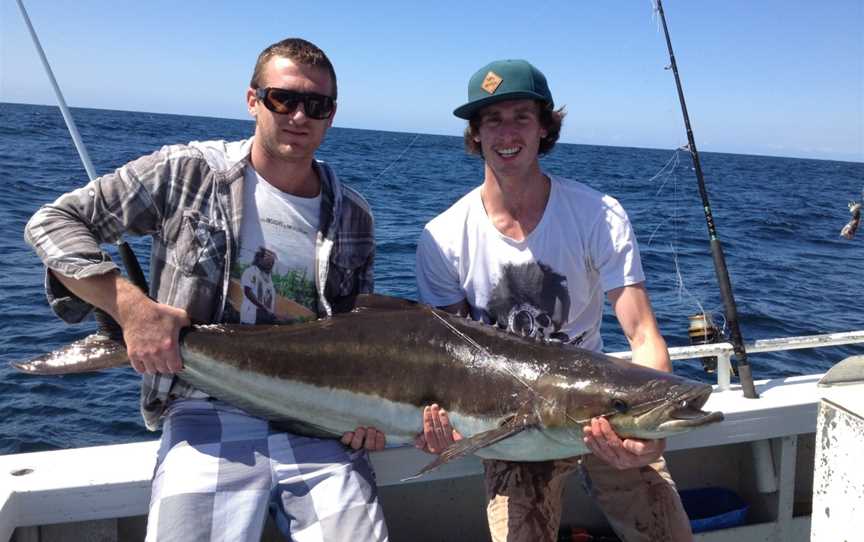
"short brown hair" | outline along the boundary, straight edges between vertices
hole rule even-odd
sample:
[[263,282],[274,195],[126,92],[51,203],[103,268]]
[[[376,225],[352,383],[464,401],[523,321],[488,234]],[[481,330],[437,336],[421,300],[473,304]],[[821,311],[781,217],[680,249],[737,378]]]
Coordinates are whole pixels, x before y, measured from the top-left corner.
[[337,97],[337,81],[335,71],[331,62],[324,52],[311,42],[298,38],[288,38],[271,45],[266,48],[259,54],[250,83],[251,88],[256,89],[260,87],[260,81],[264,67],[273,57],[284,57],[300,64],[326,69],[329,73],[332,84],[332,97],[335,101]]
[[[536,101],[540,112],[539,119],[540,124],[547,132],[547,136],[541,139],[537,155],[542,156],[551,152],[559,137],[563,119],[566,115],[565,107],[562,107],[557,110],[546,107],[544,102]],[[464,144],[466,152],[483,157],[482,148],[479,142],[474,139],[479,130],[479,125],[481,116],[479,112],[470,118],[464,133]]]

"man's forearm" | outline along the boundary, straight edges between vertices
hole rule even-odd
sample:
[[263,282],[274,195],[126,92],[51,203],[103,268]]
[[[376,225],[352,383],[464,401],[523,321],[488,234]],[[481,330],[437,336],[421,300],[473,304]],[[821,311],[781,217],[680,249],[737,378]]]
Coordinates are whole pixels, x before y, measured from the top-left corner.
[[138,287],[132,284],[118,272],[112,272],[79,279],[68,277],[53,271],[48,271],[70,291],[81,299],[105,311],[122,326],[124,321],[129,317],[130,308],[141,302],[149,299]]
[[630,343],[633,355],[632,359],[633,363],[668,372],[672,372],[672,367],[666,343],[662,336],[661,337],[658,332],[657,336],[644,338],[639,344]]
[[633,356],[632,361],[637,364],[664,371],[671,372],[672,368],[666,343],[659,330],[647,293],[642,283],[609,290],[608,295],[614,311],[623,331],[629,342]]
[[191,324],[184,310],[155,302],[137,287],[116,272],[79,279],[70,278],[54,272],[55,277],[70,291],[83,300],[103,310],[115,319],[123,329],[123,336],[130,362],[135,370],[140,373],[176,373],[182,369],[178,340],[180,329]]

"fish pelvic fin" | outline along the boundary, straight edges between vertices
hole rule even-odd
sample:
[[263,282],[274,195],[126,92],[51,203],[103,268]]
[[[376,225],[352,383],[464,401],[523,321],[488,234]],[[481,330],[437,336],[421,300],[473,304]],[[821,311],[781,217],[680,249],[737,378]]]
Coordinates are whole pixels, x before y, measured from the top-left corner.
[[818,387],[827,387],[848,384],[856,384],[864,382],[864,355],[857,355],[848,357],[837,363],[822,377],[818,383]]
[[421,469],[418,473],[413,476],[402,479],[403,482],[416,479],[434,470],[448,462],[471,454],[481,449],[513,436],[539,424],[539,419],[534,413],[524,414],[519,413],[509,418],[498,427],[455,442],[449,446],[433,461]]
[[18,370],[29,374],[44,375],[59,375],[90,372],[122,366],[128,363],[128,357],[125,346],[122,342],[100,333],[95,333],[52,352],[24,362],[12,362],[11,365]]

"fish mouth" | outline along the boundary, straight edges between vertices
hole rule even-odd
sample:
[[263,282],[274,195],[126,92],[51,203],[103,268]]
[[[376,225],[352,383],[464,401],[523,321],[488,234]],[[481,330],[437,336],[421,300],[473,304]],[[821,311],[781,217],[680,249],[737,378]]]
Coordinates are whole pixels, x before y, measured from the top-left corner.
[[659,412],[665,420],[657,425],[657,430],[662,433],[671,434],[678,433],[688,429],[719,422],[724,419],[722,412],[707,412],[701,409],[708,399],[712,391],[712,387],[707,385],[680,395],[675,401],[671,401],[665,405],[658,408]]

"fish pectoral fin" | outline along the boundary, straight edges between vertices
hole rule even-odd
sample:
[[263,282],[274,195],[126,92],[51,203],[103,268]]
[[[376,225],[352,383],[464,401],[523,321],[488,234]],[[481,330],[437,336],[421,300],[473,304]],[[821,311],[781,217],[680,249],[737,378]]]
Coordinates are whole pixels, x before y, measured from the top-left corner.
[[507,420],[498,427],[455,442],[449,446],[432,462],[427,465],[413,476],[401,480],[405,481],[416,479],[452,460],[460,458],[473,453],[480,449],[494,444],[536,425],[536,421],[533,416],[517,414]]

